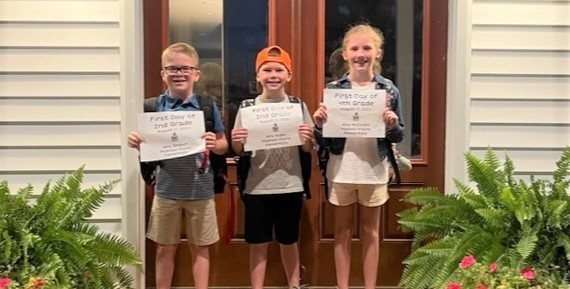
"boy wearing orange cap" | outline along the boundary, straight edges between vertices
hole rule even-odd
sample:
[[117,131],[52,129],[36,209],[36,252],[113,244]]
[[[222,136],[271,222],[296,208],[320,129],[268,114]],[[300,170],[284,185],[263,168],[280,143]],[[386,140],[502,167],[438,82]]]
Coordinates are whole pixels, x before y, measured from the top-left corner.
[[304,192],[309,197],[308,185],[310,168],[310,151],[313,147],[313,122],[306,106],[301,100],[286,93],[285,88],[291,79],[291,60],[289,54],[278,46],[269,46],[260,51],[257,55],[255,66],[256,70],[256,80],[261,89],[261,94],[253,99],[244,100],[240,107],[268,103],[298,103],[302,106],[303,121],[298,127],[299,134],[304,142],[301,146],[258,150],[248,154],[242,153],[248,136],[248,129],[242,126],[241,109],[237,113],[234,127],[231,133],[232,147],[240,156],[238,171],[240,181],[240,190],[245,209],[245,240],[250,246],[250,276],[252,289],[262,289],[266,270],[268,244],[273,240],[273,233],[280,246],[281,259],[287,278],[289,288],[299,287],[300,277],[300,264],[297,243],[299,236],[299,225]]

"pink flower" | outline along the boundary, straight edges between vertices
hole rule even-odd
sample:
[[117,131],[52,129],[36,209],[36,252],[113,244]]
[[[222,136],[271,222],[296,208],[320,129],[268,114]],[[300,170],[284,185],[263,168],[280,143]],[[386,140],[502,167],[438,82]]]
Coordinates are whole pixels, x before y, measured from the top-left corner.
[[10,285],[11,281],[11,279],[7,277],[3,277],[5,278],[0,278],[0,289],[6,288]]
[[535,273],[533,268],[528,267],[521,269],[521,274],[523,278],[527,280],[531,280],[535,278]]
[[489,272],[491,273],[495,272],[495,271],[497,267],[497,263],[496,262],[492,262],[489,266]]
[[467,255],[461,260],[460,267],[464,269],[465,269],[469,267],[475,263],[476,261],[476,259],[471,255]]
[[39,288],[43,286],[44,285],[44,281],[43,278],[39,277],[36,279],[36,283],[35,284],[37,288]]
[[479,284],[474,288],[477,289],[487,289],[487,287],[485,285]]
[[461,289],[461,285],[460,284],[456,282],[451,282],[453,283],[448,284],[446,288],[447,289]]

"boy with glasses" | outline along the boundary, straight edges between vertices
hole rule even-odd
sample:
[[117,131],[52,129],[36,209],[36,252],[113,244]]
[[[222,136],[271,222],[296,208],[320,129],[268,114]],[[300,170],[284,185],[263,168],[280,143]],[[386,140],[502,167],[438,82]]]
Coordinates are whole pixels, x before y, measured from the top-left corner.
[[[155,192],[147,232],[147,237],[157,243],[156,256],[156,289],[170,289],[177,246],[181,240],[181,217],[185,215],[186,235],[192,256],[192,267],[195,289],[208,289],[209,268],[210,264],[209,247],[219,239],[214,199],[213,174],[200,172],[203,160],[208,154],[198,153],[192,155],[171,159],[162,160],[156,172]],[[175,43],[165,49],[162,55],[163,70],[161,72],[163,82],[167,85],[167,90],[157,98],[156,111],[191,111],[200,110],[197,97],[193,92],[194,85],[201,75],[198,66],[199,58],[195,48],[185,43]],[[220,155],[226,153],[228,146],[220,113],[216,105],[212,106],[214,119],[214,132],[207,132],[203,135],[207,150]],[[139,133],[132,131],[128,137],[128,145],[138,150],[143,138]]]

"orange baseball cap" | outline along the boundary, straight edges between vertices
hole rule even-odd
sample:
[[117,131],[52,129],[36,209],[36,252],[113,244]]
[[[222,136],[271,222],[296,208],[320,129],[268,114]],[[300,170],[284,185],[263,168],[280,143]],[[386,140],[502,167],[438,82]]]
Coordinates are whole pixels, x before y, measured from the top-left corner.
[[279,46],[270,46],[263,49],[257,54],[255,67],[257,72],[262,64],[266,62],[277,62],[283,64],[287,68],[290,73],[291,71],[291,60],[289,54]]

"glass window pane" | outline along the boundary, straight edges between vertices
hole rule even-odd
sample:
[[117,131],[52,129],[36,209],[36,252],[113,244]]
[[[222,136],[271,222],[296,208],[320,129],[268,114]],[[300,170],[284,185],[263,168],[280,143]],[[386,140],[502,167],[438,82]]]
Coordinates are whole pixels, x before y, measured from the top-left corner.
[[342,38],[347,29],[352,25],[366,22],[380,29],[385,36],[384,53],[381,63],[381,74],[385,77],[391,79],[400,90],[402,101],[402,112],[406,128],[405,138],[398,146],[398,150],[404,155],[410,157],[420,157],[421,113],[422,31],[423,0],[325,0],[325,25],[325,81],[329,81],[334,78],[331,73],[331,68],[329,60],[333,52],[342,46]]
[[195,92],[199,94],[209,94],[215,97],[219,105],[222,105],[224,96],[222,86],[222,67],[223,63],[221,46],[222,44],[222,19],[223,13],[221,0],[208,1],[200,0],[169,0],[169,43],[181,42],[185,42],[195,47],[200,58],[199,67],[201,71],[201,76],[198,82],[195,86]]
[[235,115],[241,100],[253,97],[257,94],[255,82],[254,62],[257,51],[267,45],[268,0],[227,0],[169,0],[169,25],[170,43],[179,42],[187,42],[195,47],[200,57],[201,78],[195,87],[195,93],[209,94],[217,98],[223,114],[228,138],[234,122]]
[[268,0],[228,0],[224,2],[224,56],[225,64],[224,68],[226,80],[225,87],[227,93],[226,106],[226,120],[228,135],[233,127],[235,118],[239,105],[243,99],[252,98],[258,95],[256,87],[255,74],[255,58],[258,51],[267,45],[268,41]]

